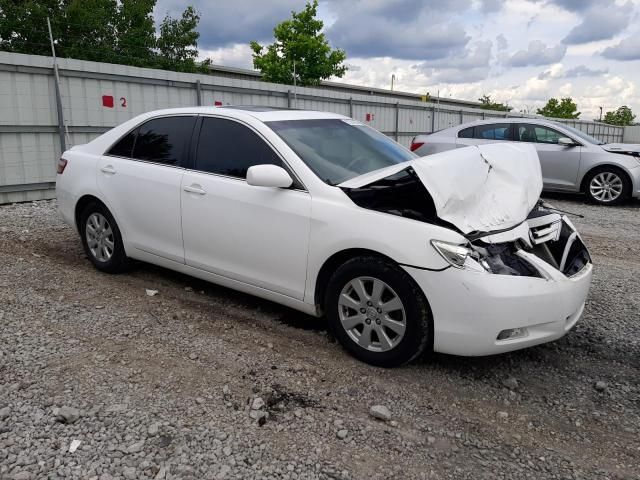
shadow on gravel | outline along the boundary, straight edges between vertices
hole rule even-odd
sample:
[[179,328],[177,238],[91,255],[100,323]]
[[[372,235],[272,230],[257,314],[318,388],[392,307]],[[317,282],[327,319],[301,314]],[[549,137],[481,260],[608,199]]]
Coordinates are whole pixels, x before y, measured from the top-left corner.
[[[586,198],[583,194],[579,194],[555,192],[543,192],[541,199],[551,201],[556,200],[574,203],[577,207],[584,206],[599,207],[596,204],[588,202]],[[615,207],[640,209],[640,199],[630,199]],[[602,208],[612,208],[610,207],[602,206]]]
[[200,298],[204,295],[208,300],[215,302],[221,302],[226,305],[230,304],[259,312],[264,312],[273,316],[280,323],[298,329],[314,331],[327,331],[327,325],[324,318],[317,318],[276,303],[202,280],[164,268],[149,264],[137,262],[131,270],[130,275],[156,284],[171,283],[174,288],[179,290],[173,294],[179,296],[181,301],[188,302],[192,301],[194,293]]

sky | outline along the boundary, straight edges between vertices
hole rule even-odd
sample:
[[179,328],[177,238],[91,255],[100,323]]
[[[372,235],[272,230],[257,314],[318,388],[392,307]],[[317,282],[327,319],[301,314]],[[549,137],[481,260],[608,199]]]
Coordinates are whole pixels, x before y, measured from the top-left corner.
[[[318,16],[324,21],[324,32],[332,47],[344,49],[347,55],[348,74],[336,81],[382,88],[390,88],[391,76],[395,74],[395,90],[475,101],[484,94],[514,107],[515,111],[533,113],[551,97],[572,97],[577,103],[582,119],[598,119],[601,105],[605,112],[626,104],[640,115],[640,0],[355,0],[320,0]],[[273,26],[305,7],[305,0],[190,0],[201,15],[199,49],[202,58],[211,58],[215,64],[252,69],[252,58],[248,44],[252,39],[264,44],[273,42]],[[154,13],[159,20],[166,14],[179,15],[186,3],[180,0],[159,0]]]

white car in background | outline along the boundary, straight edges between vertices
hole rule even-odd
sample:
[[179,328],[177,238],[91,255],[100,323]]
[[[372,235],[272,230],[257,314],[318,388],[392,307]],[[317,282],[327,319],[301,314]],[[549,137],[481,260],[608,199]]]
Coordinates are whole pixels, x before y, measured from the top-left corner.
[[428,155],[466,146],[493,143],[503,143],[514,142],[533,145],[537,151],[540,161],[545,190],[563,192],[583,192],[593,202],[606,205],[617,204],[631,197],[640,197],[640,145],[624,144],[606,144],[583,132],[572,127],[548,120],[527,118],[507,118],[472,122],[441,130],[432,134],[419,135],[413,139],[411,150],[420,155]]
[[592,275],[592,264],[586,247],[568,219],[538,202],[542,184],[535,149],[525,145],[483,145],[420,158],[372,128],[338,114],[253,107],[215,108],[197,107],[148,112],[122,124],[89,143],[64,152],[58,166],[57,195],[61,216],[79,232],[87,256],[97,269],[111,273],[124,271],[133,259],[148,262],[277,302],[311,315],[324,316],[341,344],[357,358],[375,365],[393,366],[408,362],[427,350],[463,355],[484,355],[510,351],[558,339],[574,326],[583,311]]

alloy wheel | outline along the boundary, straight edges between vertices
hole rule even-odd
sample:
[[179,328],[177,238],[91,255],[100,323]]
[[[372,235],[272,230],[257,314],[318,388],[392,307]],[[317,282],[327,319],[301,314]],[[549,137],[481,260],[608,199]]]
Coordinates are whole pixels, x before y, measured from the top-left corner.
[[113,231],[107,219],[100,213],[94,212],[87,218],[85,231],[86,239],[89,250],[96,260],[100,262],[106,262],[110,260],[114,252],[115,242]]
[[396,347],[405,335],[406,327],[406,315],[404,306],[400,298],[390,286],[378,278],[364,276],[355,278],[347,283],[343,288],[338,299],[339,319],[342,326],[350,338],[361,347],[367,350],[375,352],[383,352],[388,351]]
[[594,176],[590,183],[589,187],[592,197],[601,202],[607,203],[617,200],[623,192],[623,181],[617,174],[610,172],[601,172]]

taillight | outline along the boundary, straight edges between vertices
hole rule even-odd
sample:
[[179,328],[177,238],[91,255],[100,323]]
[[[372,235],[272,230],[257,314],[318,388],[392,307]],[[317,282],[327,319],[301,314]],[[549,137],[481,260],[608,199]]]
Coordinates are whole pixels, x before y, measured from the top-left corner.
[[68,162],[66,159],[62,158],[61,157],[58,161],[57,168],[57,174],[62,174],[64,171],[66,167]]
[[410,149],[412,152],[415,151],[424,145],[424,142],[412,142]]

